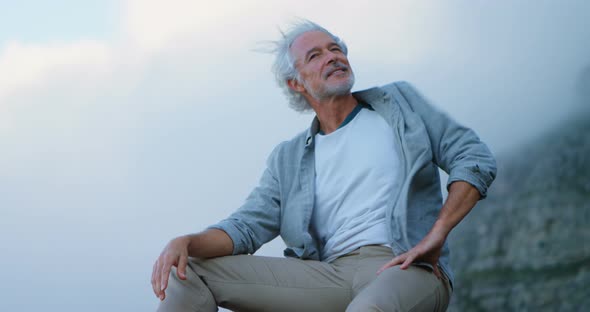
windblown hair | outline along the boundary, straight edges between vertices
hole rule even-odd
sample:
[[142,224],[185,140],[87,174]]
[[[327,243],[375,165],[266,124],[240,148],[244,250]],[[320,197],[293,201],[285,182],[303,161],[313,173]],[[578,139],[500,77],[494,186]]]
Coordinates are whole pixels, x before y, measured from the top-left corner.
[[299,73],[295,67],[295,60],[290,51],[291,46],[296,39],[301,35],[307,32],[314,31],[321,31],[329,35],[338,45],[346,56],[348,52],[346,44],[338,37],[334,35],[324,28],[306,19],[302,19],[295,22],[285,31],[280,30],[282,38],[276,41],[269,42],[274,46],[269,50],[276,55],[276,57],[272,67],[272,71],[280,88],[282,89],[289,102],[289,106],[296,111],[303,112],[311,110],[311,107],[303,95],[291,89],[288,85],[287,81],[293,79],[301,82]]

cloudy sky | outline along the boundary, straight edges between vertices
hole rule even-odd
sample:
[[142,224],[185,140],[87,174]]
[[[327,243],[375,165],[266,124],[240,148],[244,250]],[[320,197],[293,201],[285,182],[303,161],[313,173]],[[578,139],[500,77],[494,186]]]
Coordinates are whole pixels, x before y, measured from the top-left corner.
[[[537,137],[587,107],[575,91],[582,72],[590,67],[590,32],[585,24],[590,17],[589,1],[364,1],[346,5],[341,1],[212,1],[190,0],[68,1],[0,0],[0,280],[0,311],[150,311],[158,305],[149,283],[152,264],[168,240],[179,235],[198,231],[235,210],[256,183],[269,152],[278,143],[305,129],[314,115],[291,112],[270,73],[272,56],[255,51],[263,40],[275,40],[281,28],[298,16],[316,21],[343,38],[349,46],[349,57],[357,78],[356,90],[399,80],[409,80],[437,106],[476,131],[497,155]],[[261,250],[261,254],[280,256],[283,242],[276,240]]]

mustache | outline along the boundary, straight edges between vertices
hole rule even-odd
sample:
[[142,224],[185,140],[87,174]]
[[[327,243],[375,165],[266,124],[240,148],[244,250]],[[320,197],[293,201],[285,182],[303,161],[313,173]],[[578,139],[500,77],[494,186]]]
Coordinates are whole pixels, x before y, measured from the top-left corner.
[[339,70],[345,71],[345,72],[349,70],[348,66],[347,66],[343,63],[339,61],[335,61],[335,62],[331,64],[329,68],[324,75],[324,78],[326,78],[336,71]]

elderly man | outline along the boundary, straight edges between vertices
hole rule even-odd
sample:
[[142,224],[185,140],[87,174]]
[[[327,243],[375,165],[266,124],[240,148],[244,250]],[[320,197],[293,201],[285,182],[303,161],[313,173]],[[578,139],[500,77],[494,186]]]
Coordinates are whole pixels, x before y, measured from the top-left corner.
[[[434,108],[408,83],[400,82],[353,93],[354,74],[347,58],[347,47],[340,39],[318,25],[308,21],[302,21],[291,28],[276,44],[277,57],[273,69],[293,108],[299,111],[313,109],[316,115],[309,129],[276,147],[272,152],[258,186],[254,189],[241,208],[226,219],[200,233],[178,237],[169,242],[154,265],[152,280],[154,292],[161,301],[159,311],[216,311],[218,306],[241,311],[445,311],[451,295],[453,276],[449,263],[449,250],[445,241],[450,232],[486,193],[495,176],[496,168],[493,156],[472,130],[465,128]],[[249,255],[279,234],[287,246],[284,259]],[[438,167],[449,173],[447,198],[443,206]]]

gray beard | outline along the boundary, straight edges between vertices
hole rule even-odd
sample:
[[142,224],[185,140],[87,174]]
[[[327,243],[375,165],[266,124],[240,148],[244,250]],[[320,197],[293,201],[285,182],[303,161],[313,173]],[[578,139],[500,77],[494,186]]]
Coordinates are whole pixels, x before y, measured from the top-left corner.
[[341,96],[349,94],[354,84],[355,80],[354,73],[350,70],[350,75],[348,79],[347,83],[344,83],[337,86],[329,86],[323,89],[316,92],[312,91],[304,81],[304,86],[309,92],[312,97],[317,100],[320,101],[336,96]]

